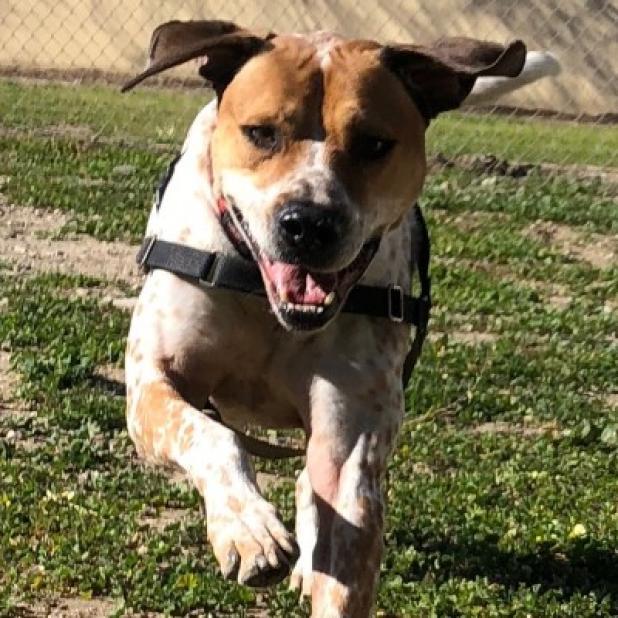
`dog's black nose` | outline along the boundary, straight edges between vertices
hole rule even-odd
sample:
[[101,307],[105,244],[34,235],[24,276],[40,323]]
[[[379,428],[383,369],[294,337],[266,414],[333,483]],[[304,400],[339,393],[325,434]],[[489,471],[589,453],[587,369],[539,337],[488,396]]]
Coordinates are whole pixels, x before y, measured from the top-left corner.
[[[281,239],[289,251],[295,254],[296,258],[302,262],[305,258],[313,262],[315,257],[327,258],[337,251],[339,243],[345,233],[347,225],[347,218],[345,214],[335,207],[320,206],[308,201],[290,201],[278,213],[277,222],[280,232]],[[318,255],[322,253],[329,255]]]

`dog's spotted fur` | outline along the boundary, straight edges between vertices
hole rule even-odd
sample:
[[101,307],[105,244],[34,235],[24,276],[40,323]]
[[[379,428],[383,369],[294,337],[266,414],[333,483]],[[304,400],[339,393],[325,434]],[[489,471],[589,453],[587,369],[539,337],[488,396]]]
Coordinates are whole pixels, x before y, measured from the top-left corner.
[[[205,501],[209,541],[224,574],[255,586],[279,580],[293,567],[291,584],[312,597],[312,615],[362,618],[371,612],[382,551],[383,506],[381,482],[405,409],[400,376],[409,344],[408,327],[385,320],[342,314],[321,330],[291,333],[280,325],[267,301],[223,290],[206,290],[158,269],[148,275],[133,316],[126,354],[128,428],[141,456],[180,467],[190,477]],[[335,270],[349,264],[369,237],[382,235],[381,246],[361,282],[410,289],[410,209],[420,192],[425,174],[424,121],[405,88],[405,80],[381,60],[381,46],[371,42],[349,41],[324,34],[270,38],[266,50],[245,61],[229,84],[217,89],[220,101],[209,104],[194,120],[160,208],[149,219],[147,234],[206,250],[235,253],[217,220],[215,200],[221,194],[238,208],[259,246],[272,253],[271,220],[285,201],[299,197],[321,203],[334,199],[349,214],[353,232],[331,268]],[[227,424],[240,427],[249,422],[269,427],[305,427],[308,437],[306,466],[297,481],[297,539],[301,550],[257,488],[253,467],[234,432],[200,412],[209,399],[216,404]],[[350,132],[359,124],[374,132],[396,137],[397,145],[384,163],[365,165],[349,154]],[[283,151],[268,156],[249,145],[238,126],[266,122],[281,126],[287,141]]]

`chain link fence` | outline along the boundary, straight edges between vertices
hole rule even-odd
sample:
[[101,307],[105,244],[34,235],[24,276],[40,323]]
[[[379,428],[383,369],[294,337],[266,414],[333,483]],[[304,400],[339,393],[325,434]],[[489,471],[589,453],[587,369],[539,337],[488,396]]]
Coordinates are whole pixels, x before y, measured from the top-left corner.
[[[548,131],[536,133],[529,125],[537,121],[577,123],[590,129],[581,139],[592,154],[586,161],[605,168],[618,167],[618,153],[611,146],[616,143],[615,123],[618,110],[618,4],[612,0],[440,0],[270,0],[203,0],[154,2],[150,0],[110,0],[103,2],[84,2],[80,0],[28,0],[2,3],[0,12],[0,76],[68,81],[76,88],[89,82],[115,84],[143,69],[150,34],[157,25],[171,19],[230,19],[248,28],[284,32],[329,29],[353,36],[400,42],[427,42],[444,35],[464,35],[501,41],[521,37],[531,50],[550,50],[561,62],[562,74],[544,79],[502,99],[491,111],[498,112],[525,128],[521,138],[527,140],[524,158],[536,162],[539,145],[547,146]],[[159,85],[171,85],[174,74],[187,88],[197,85],[186,68],[173,70]],[[582,163],[556,142],[553,164]],[[478,135],[471,131],[469,143],[462,138],[455,154],[478,152]],[[432,147],[440,151],[445,131],[457,130],[456,122],[449,122],[443,132],[434,131]],[[505,158],[511,152],[508,142],[501,148],[492,145],[492,155]],[[491,134],[489,123],[484,128]]]

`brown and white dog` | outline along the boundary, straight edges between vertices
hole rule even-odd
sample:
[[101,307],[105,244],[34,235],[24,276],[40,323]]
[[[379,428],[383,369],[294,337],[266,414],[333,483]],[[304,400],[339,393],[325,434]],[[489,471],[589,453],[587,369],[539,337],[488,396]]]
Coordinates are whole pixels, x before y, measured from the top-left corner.
[[[293,566],[291,584],[312,598],[313,616],[362,617],[371,613],[382,551],[383,507],[381,480],[403,416],[402,367],[409,345],[408,326],[384,319],[339,313],[354,283],[411,288],[411,207],[420,195],[426,171],[425,134],[429,117],[461,105],[479,76],[517,76],[525,61],[525,47],[520,41],[504,46],[468,39],[444,39],[429,47],[409,45],[384,46],[372,41],[348,40],[332,34],[259,36],[227,22],[165,23],[153,33],[149,68],[126,86],[126,90],[148,76],[195,58],[201,58],[200,74],[212,84],[217,96],[195,119],[159,209],[149,219],[147,235],[206,250],[235,255],[236,248],[221,223],[222,209],[260,267],[267,300],[222,289],[206,289],[161,269],[149,273],[134,312],[126,353],[127,416],[130,435],[142,457],[180,467],[192,480],[205,501],[208,536],[223,574],[247,585],[260,586],[282,580]],[[296,541],[258,490],[250,458],[236,432],[201,412],[209,400],[215,404],[227,426],[303,427],[307,435],[306,465],[297,481]]]

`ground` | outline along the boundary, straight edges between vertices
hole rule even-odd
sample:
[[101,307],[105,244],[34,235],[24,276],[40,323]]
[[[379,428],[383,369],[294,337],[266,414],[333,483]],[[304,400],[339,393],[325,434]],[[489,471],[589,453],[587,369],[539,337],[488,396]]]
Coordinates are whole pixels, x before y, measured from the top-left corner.
[[[386,550],[378,602],[378,616],[492,616],[607,617],[618,616],[618,381],[616,371],[618,332],[618,213],[616,177],[617,128],[455,115],[437,121],[429,134],[433,168],[422,200],[433,241],[432,273],[436,302],[429,341],[407,391],[408,413],[388,475]],[[205,538],[205,525],[196,493],[180,477],[144,466],[137,459],[124,427],[122,361],[129,314],[140,283],[131,258],[144,227],[153,187],[207,92],[143,90],[122,98],[110,87],[76,87],[0,80],[0,396],[0,616],[103,616],[114,615],[307,616],[307,611],[283,585],[271,591],[253,591],[221,580]],[[293,480],[299,461],[259,464],[266,490],[291,525]]]

